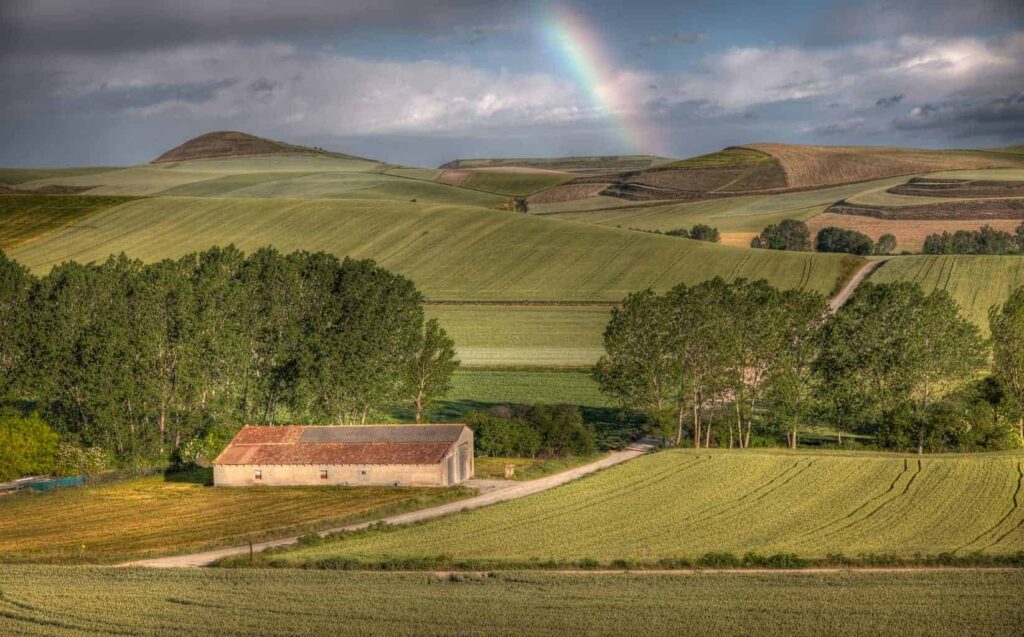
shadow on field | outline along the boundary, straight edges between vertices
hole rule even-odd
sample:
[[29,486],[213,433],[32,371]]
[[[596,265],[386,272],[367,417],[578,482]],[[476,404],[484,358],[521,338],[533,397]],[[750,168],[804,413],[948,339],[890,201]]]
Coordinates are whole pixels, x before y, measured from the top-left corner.
[[196,484],[204,486],[213,486],[213,475],[212,468],[193,467],[185,470],[177,469],[170,469],[164,472],[164,480],[167,482]]

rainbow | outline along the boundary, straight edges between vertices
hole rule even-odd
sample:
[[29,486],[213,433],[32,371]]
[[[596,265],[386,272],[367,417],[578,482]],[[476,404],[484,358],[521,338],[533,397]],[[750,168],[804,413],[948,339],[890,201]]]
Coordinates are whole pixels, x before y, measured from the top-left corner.
[[608,51],[602,44],[595,31],[579,13],[553,3],[549,6],[544,24],[544,31],[546,38],[554,49],[563,58],[565,65],[579,83],[587,92],[595,108],[602,114],[611,117],[617,124],[616,128],[628,148],[637,154],[667,155],[659,131],[635,106],[625,93],[617,89],[614,74],[615,66]]

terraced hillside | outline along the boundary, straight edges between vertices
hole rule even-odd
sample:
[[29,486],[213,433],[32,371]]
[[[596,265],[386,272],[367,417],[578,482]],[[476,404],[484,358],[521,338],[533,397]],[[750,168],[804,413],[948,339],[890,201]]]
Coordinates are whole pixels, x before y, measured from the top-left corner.
[[616,560],[653,564],[666,559],[694,559],[708,552],[792,553],[805,558],[823,558],[830,554],[881,554],[902,556],[969,553],[1008,554],[1024,550],[1024,504],[1021,500],[1024,458],[1020,453],[927,457],[845,454],[673,450],[641,458],[547,492],[418,525],[368,532],[267,556],[269,560],[282,565],[314,565],[347,560],[367,561],[444,556],[452,562],[498,563],[573,562],[590,558],[606,565]]

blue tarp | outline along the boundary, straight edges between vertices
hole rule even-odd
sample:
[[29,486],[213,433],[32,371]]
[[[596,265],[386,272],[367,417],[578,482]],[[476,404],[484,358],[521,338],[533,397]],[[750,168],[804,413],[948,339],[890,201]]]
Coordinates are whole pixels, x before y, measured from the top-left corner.
[[46,491],[54,489],[75,486],[79,486],[85,484],[86,480],[85,476],[74,476],[37,481],[34,481],[28,484],[28,488],[40,491]]

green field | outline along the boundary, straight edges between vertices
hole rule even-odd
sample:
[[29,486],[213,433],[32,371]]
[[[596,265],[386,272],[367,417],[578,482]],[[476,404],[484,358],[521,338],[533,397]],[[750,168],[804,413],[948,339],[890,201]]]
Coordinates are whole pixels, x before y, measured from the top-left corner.
[[117,570],[88,567],[0,566],[0,634],[58,636],[91,634],[202,635],[238,636],[353,635],[423,636],[456,634],[481,636],[675,634],[696,632],[711,635],[877,635],[881,634],[975,636],[1018,634],[1024,619],[1024,573],[1017,571],[778,573],[705,573],[692,575],[515,573],[449,578],[427,574],[314,572],[304,571]]
[[801,286],[827,293],[834,288],[848,258],[839,255],[749,250],[500,211],[393,201],[355,201],[205,198],[152,198],[140,200],[93,215],[89,223],[61,229],[30,245],[14,249],[9,255],[40,273],[65,260],[93,261],[120,252],[149,261],[176,256],[215,245],[233,244],[246,251],[271,244],[286,252],[302,248],[377,260],[380,265],[411,278],[431,300],[517,300],[617,302],[630,292],[648,287],[666,289],[680,282],[695,283],[713,276],[763,278],[782,288]]
[[988,334],[988,310],[991,306],[1003,303],[1013,290],[1024,284],[1024,258],[1017,256],[969,255],[900,256],[891,259],[872,274],[870,282],[881,283],[908,281],[917,283],[927,292],[937,288],[946,289],[956,301],[963,314],[981,328],[983,333]]
[[453,375],[452,388],[445,400],[445,409],[454,409],[463,406],[462,411],[475,405],[486,406],[493,404],[531,404],[535,402],[564,403],[593,407],[606,407],[612,404],[599,390],[587,370],[524,370],[458,370]]
[[85,489],[68,489],[43,495],[29,494],[0,498],[0,561],[111,562],[243,543],[248,540],[264,539],[333,526],[444,502],[467,494],[465,489],[354,488],[338,487],[288,487],[257,489],[231,489],[208,486],[209,471],[198,470],[191,473],[153,476]]
[[693,560],[708,552],[791,553],[806,559],[822,559],[832,554],[913,556],[945,553],[1006,555],[1024,551],[1024,508],[1019,499],[1024,472],[1024,454],[905,457],[882,454],[717,450],[709,451],[673,450],[637,459],[550,491],[419,525],[372,531],[267,556],[271,563],[286,565],[316,565],[325,560],[352,559],[370,563],[403,558],[433,558],[486,565],[578,562],[589,558],[604,565],[619,560],[651,565],[667,559]]
[[113,167],[76,167],[72,168],[0,168],[0,184],[15,185],[45,179],[61,179],[117,170]]
[[613,209],[586,211],[557,211],[554,217],[620,227],[665,231],[702,223],[716,227],[722,232],[758,232],[768,225],[788,218],[807,220],[837,201],[868,190],[887,188],[906,181],[906,177],[902,177],[828,188],[773,195],[742,196],[693,202],[621,207]]
[[126,197],[101,197],[66,195],[0,195],[0,249],[7,249],[34,239],[46,233],[75,223],[95,213],[132,200]]
[[539,367],[590,366],[604,353],[602,335],[610,317],[610,307],[597,305],[495,305],[459,304],[455,305],[426,305],[425,310],[428,318],[437,318],[456,343],[458,357],[464,367],[522,366]]
[[504,172],[497,170],[480,170],[471,172],[468,178],[463,185],[471,188],[513,196],[525,196],[543,189],[571,181],[575,176],[568,174],[550,173]]

